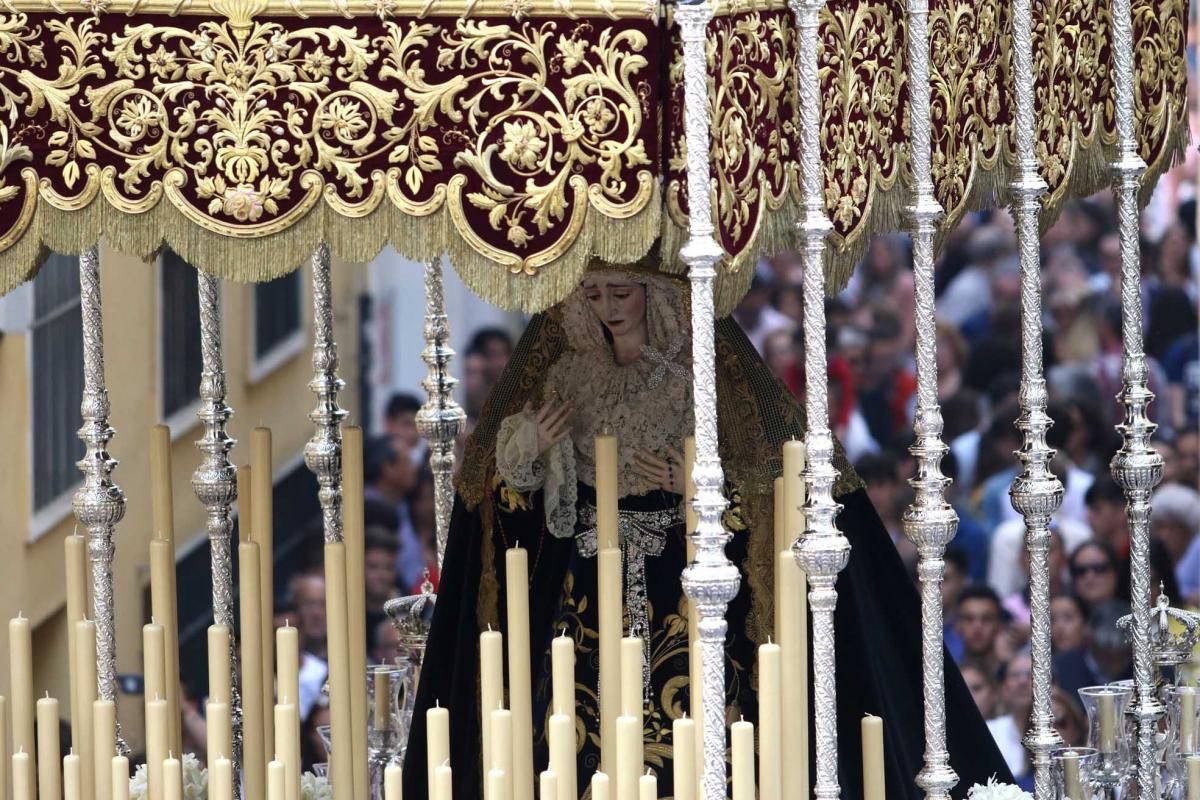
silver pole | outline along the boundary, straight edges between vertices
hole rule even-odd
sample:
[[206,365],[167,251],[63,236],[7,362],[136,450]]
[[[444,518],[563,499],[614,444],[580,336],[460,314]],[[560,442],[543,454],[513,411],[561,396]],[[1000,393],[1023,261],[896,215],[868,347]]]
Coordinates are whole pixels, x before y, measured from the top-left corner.
[[816,742],[816,775],[815,796],[820,800],[834,800],[839,797],[834,613],[837,601],[836,578],[848,562],[850,545],[834,524],[841,507],[833,498],[833,485],[838,473],[832,462],[833,440],[829,424],[825,314],[824,305],[826,238],[833,227],[825,214],[820,136],[821,97],[818,70],[819,15],[825,0],[790,0],[800,33],[797,54],[803,218],[797,226],[802,244],[806,402],[807,425],[804,439],[807,459],[803,474],[806,488],[805,529],[794,549],[798,562],[808,577],[813,633],[812,647]]
[[454,497],[453,480],[455,461],[455,443],[465,427],[465,413],[453,398],[453,390],[458,381],[450,374],[449,364],[455,353],[449,346],[449,322],[445,312],[442,258],[438,256],[430,260],[425,266],[426,306],[424,330],[425,348],[421,355],[429,370],[423,385],[429,397],[416,416],[419,432],[430,442],[434,490],[437,545],[437,562],[440,571],[445,552]]
[[345,385],[337,374],[338,358],[333,333],[333,320],[331,294],[331,253],[328,245],[323,242],[316,249],[312,262],[312,276],[314,323],[314,343],[312,360],[314,375],[308,386],[317,396],[317,406],[309,415],[316,428],[304,451],[306,465],[317,476],[323,519],[324,540],[328,542],[342,542],[341,482],[341,425],[347,413],[337,405],[337,394]]
[[1135,86],[1131,0],[1114,0],[1112,6],[1112,38],[1116,102],[1115,111],[1119,153],[1113,166],[1119,215],[1119,234],[1121,257],[1121,298],[1123,341],[1122,390],[1118,398],[1125,409],[1125,420],[1117,426],[1124,442],[1110,464],[1113,479],[1125,491],[1131,540],[1131,588],[1135,691],[1131,712],[1137,724],[1135,763],[1138,798],[1156,797],[1159,770],[1155,754],[1155,736],[1164,707],[1156,695],[1156,677],[1151,640],[1152,624],[1149,554],[1150,535],[1149,524],[1151,492],[1162,478],[1163,460],[1149,442],[1157,426],[1151,422],[1146,412],[1155,395],[1148,389],[1146,360],[1143,347],[1138,195],[1140,180],[1146,165],[1138,154],[1135,123]]
[[[73,497],[73,509],[78,522],[87,530],[89,559],[91,571],[92,615],[97,627],[97,688],[100,699],[115,701],[117,685],[112,563],[115,554],[114,529],[125,513],[126,502],[123,490],[111,480],[118,462],[107,453],[107,446],[116,431],[109,425],[110,403],[105,381],[103,327],[99,267],[99,244],[85,250],[80,256],[81,313],[83,340],[84,388],[81,406],[82,426],[78,433],[85,446],[85,456],[76,464],[83,474],[83,482]],[[118,752],[125,753],[129,748],[120,740],[118,727]]]
[[720,520],[727,505],[723,492],[724,477],[719,457],[716,394],[715,315],[713,285],[722,251],[714,237],[709,190],[710,171],[707,61],[705,56],[706,28],[713,15],[710,4],[703,2],[677,4],[676,13],[684,49],[685,120],[688,167],[689,239],[680,252],[689,269],[692,302],[693,380],[696,457],[692,472],[695,489],[693,504],[697,515],[694,561],[683,571],[683,588],[697,608],[703,682],[702,686],[703,744],[702,795],[705,800],[722,800],[726,797],[725,674],[724,645],[727,629],[725,613],[740,584],[740,572],[726,557],[724,549],[729,537]]
[[925,749],[924,766],[916,780],[929,800],[947,800],[958,779],[950,765],[947,746],[944,675],[942,582],[944,577],[944,551],[957,531],[957,514],[944,497],[949,480],[941,473],[941,460],[948,449],[942,439],[943,422],[937,395],[937,378],[934,273],[936,223],[943,211],[934,194],[931,166],[931,128],[929,75],[928,0],[908,0],[909,89],[914,193],[910,209],[914,255],[916,354],[918,393],[914,427],[916,441],[909,451],[917,458],[917,474],[910,482],[916,497],[903,516],[904,533],[918,548],[922,607],[922,648]]

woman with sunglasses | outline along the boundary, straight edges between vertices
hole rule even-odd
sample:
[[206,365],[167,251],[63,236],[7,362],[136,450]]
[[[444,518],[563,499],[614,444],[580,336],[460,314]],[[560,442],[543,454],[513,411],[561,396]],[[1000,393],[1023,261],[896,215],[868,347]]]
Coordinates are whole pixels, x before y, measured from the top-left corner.
[[1093,540],[1078,546],[1070,557],[1070,572],[1074,592],[1093,610],[1118,596],[1118,579],[1117,560],[1115,554],[1107,544]]

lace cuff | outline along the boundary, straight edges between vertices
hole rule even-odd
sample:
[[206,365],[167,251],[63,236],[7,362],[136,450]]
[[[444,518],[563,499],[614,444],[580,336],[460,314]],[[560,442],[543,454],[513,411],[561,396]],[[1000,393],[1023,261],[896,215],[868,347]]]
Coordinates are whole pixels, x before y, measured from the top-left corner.
[[574,536],[576,523],[577,479],[573,440],[568,437],[539,458],[537,450],[537,433],[536,412],[523,411],[503,419],[497,438],[496,456],[498,472],[513,489],[524,492],[544,489],[544,502],[547,527],[556,538],[570,538]]

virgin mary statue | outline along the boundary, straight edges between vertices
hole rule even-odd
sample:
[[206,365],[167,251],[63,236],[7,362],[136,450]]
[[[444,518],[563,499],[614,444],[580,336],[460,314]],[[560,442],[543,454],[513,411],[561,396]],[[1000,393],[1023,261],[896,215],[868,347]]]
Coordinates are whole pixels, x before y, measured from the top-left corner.
[[[576,653],[577,755],[581,796],[599,763],[598,646],[594,435],[607,430],[619,437],[618,488],[626,635],[644,638],[644,765],[657,774],[660,796],[672,797],[671,726],[689,708],[687,603],[680,582],[686,559],[681,449],[692,430],[690,319],[687,283],[656,273],[650,264],[592,271],[566,300],[531,320],[467,444],[404,769],[407,797],[426,797],[425,711],[436,703],[449,708],[455,800],[481,797],[478,634],[489,627],[504,631],[505,549],[520,545],[528,554],[536,771],[547,766],[546,724],[551,708],[550,644],[560,632],[574,638]],[[923,761],[921,646],[918,596],[862,485],[838,448],[836,498],[844,506],[837,523],[853,545],[849,564],[839,579],[836,611],[840,779],[844,798],[861,798],[860,720],[867,712],[884,718],[887,796],[919,797],[914,781]],[[726,717],[757,720],[754,649],[768,637],[773,617],[773,482],[780,473],[782,442],[804,436],[804,418],[798,405],[765,365],[734,320],[716,322],[719,443],[730,505],[723,521],[733,536],[726,552],[742,573],[741,590],[728,609]],[[953,662],[946,662],[946,688],[951,764],[959,776],[958,793],[994,775],[1009,781],[1006,767]]]

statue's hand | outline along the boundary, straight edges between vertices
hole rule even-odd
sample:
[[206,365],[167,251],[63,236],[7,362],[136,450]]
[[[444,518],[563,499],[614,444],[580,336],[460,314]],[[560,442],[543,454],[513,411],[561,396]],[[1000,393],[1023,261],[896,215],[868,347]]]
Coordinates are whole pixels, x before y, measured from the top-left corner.
[[552,398],[539,409],[536,415],[538,453],[542,455],[561,442],[571,433],[571,415],[572,409],[570,403]]
[[634,470],[640,475],[663,490],[682,495],[685,489],[684,482],[683,455],[673,448],[669,448],[667,458],[660,458],[651,452],[640,450],[634,453]]

